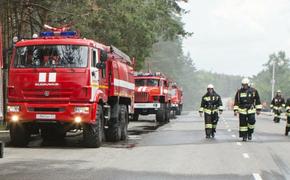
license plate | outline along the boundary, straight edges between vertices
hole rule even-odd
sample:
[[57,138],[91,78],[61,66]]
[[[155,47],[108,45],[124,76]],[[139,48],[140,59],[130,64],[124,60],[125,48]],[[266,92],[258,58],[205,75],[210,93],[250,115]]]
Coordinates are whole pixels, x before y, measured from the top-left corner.
[[36,119],[55,119],[56,117],[56,115],[54,114],[36,114]]

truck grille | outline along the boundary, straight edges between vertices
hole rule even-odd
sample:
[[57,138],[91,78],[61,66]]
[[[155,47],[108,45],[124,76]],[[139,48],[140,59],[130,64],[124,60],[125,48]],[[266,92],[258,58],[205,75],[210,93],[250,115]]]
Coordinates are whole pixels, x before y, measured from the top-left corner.
[[40,107],[36,108],[30,107],[29,106],[28,111],[33,112],[63,112],[66,110],[63,108],[38,108]]
[[147,92],[135,92],[135,102],[148,102],[149,96]]

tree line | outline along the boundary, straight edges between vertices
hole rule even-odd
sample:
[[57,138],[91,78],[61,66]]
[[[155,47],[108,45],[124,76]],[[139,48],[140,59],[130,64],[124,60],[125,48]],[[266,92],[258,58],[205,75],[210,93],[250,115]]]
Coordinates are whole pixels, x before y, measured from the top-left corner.
[[183,25],[178,21],[176,17],[181,16],[184,12],[177,2],[182,1],[186,2],[188,0],[146,0],[142,1],[138,0],[50,0],[0,0],[0,21],[3,26],[4,47],[6,58],[6,64],[9,59],[6,51],[12,46],[12,40],[15,35],[21,38],[30,38],[33,34],[42,31],[44,24],[55,26],[71,25],[76,30],[80,31],[82,37],[89,38],[108,45],[114,45],[129,55],[137,58],[137,68],[139,69],[143,66],[145,58],[151,55],[152,47],[159,39],[172,39],[178,36],[185,36],[191,34],[184,30]]

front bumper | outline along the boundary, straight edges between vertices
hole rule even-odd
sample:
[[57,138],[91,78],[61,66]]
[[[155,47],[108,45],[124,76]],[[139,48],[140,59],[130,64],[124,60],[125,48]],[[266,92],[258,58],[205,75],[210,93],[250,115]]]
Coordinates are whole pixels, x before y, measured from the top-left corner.
[[[10,122],[12,121],[12,117],[17,117],[20,122],[37,122],[41,123],[45,122],[49,123],[58,122],[69,123],[73,123],[77,117],[81,119],[81,122],[88,123],[93,123],[95,120],[95,114],[97,106],[93,105],[95,104],[79,103],[55,104],[46,104],[18,103],[14,102],[12,103],[8,103],[8,106],[20,106],[20,111],[18,112],[7,112],[6,115],[7,121]],[[74,112],[75,108],[76,107],[89,107],[89,109],[88,113],[80,113]]]

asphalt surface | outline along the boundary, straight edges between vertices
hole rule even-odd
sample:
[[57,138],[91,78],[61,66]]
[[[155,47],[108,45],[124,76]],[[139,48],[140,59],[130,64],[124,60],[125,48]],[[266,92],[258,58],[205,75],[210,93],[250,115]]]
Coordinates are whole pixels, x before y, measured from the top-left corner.
[[105,143],[103,147],[96,149],[83,148],[81,142],[81,136],[72,134],[63,142],[55,142],[43,143],[39,136],[33,137],[28,148],[14,148],[9,145],[9,138],[7,133],[0,133],[0,139],[6,142],[4,158],[0,160],[0,180],[37,180],[42,179],[55,180],[70,179],[75,180],[92,179],[100,179],[104,180],[117,179],[133,180],[138,179],[146,180],[163,179],[196,179],[209,180],[216,179],[225,180],[229,179],[240,180],[290,180],[290,137],[284,136],[285,120],[275,125],[271,116],[264,115],[258,116],[254,136],[252,142],[243,142],[238,137],[238,118],[234,117],[232,112],[225,112],[220,119],[215,139],[205,139],[203,118],[202,120],[196,112],[186,112],[168,124],[159,127],[153,120],[154,116],[141,117],[141,121],[130,123],[129,141],[117,143]]

